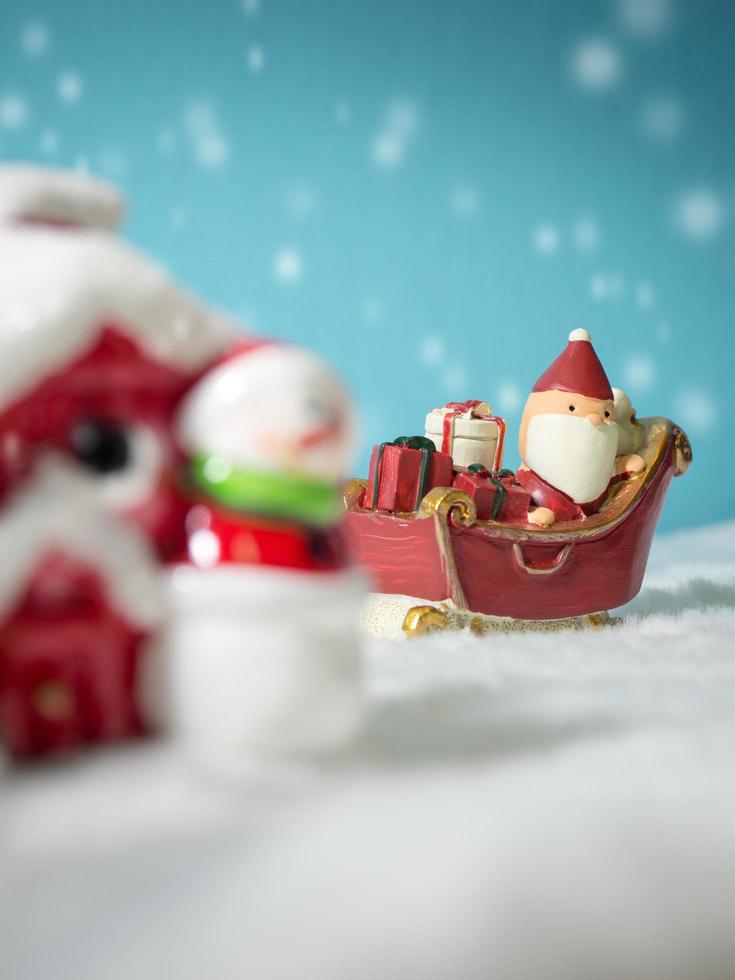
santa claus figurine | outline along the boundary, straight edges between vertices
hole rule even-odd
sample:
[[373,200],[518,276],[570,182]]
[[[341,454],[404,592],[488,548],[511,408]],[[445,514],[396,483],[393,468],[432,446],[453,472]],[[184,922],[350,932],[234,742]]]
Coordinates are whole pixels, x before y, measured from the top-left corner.
[[637,454],[617,456],[619,440],[614,394],[606,374],[592,346],[589,332],[583,328],[570,332],[568,346],[537,381],[527,401],[521,421],[519,447],[522,463],[516,478],[531,495],[534,507],[529,513],[529,522],[547,527],[558,521],[569,521],[597,512],[606,498],[610,484],[615,476],[641,472],[645,461]]
[[348,567],[338,523],[342,508],[340,490],[352,449],[352,409],[344,388],[320,359],[305,350],[270,342],[251,342],[243,345],[206,374],[184,399],[179,418],[179,441],[189,461],[191,504],[187,520],[188,556],[171,574],[171,625],[148,688],[161,722],[189,744],[198,756],[225,768],[333,750],[355,732],[361,713],[360,659],[355,626],[363,595],[362,577]]

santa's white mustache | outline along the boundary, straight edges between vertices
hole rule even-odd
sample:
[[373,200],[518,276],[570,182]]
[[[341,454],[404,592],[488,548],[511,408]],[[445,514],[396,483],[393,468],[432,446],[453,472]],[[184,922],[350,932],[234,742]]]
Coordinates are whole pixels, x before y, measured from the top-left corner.
[[567,494],[578,503],[593,501],[605,490],[612,476],[618,441],[618,426],[611,420],[595,424],[586,417],[547,413],[532,417],[528,429],[525,459],[527,465],[546,481]]

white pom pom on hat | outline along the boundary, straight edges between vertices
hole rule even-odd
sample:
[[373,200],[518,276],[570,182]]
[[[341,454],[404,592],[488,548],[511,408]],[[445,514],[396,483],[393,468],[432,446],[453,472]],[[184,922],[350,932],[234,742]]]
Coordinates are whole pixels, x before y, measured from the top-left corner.
[[583,328],[578,328],[570,332],[568,339],[570,341],[584,341],[591,342],[591,335],[589,331]]

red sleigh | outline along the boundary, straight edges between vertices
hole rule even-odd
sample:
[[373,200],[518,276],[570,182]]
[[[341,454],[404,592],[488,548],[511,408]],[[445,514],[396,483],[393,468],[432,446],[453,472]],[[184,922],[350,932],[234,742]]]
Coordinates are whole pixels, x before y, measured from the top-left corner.
[[383,606],[367,611],[367,628],[389,633],[388,618],[401,615],[399,626],[409,635],[447,626],[468,626],[474,630],[599,625],[608,620],[607,610],[627,603],[640,589],[656,524],[671,477],[683,474],[691,463],[692,451],[684,431],[664,417],[639,420],[645,434],[639,452],[646,464],[641,473],[613,486],[601,511],[581,521],[558,523],[550,528],[477,519],[475,501],[457,488],[435,487],[424,496],[416,513],[386,514],[363,507],[366,481],[352,480],[345,489],[346,530],[357,559],[369,570]]

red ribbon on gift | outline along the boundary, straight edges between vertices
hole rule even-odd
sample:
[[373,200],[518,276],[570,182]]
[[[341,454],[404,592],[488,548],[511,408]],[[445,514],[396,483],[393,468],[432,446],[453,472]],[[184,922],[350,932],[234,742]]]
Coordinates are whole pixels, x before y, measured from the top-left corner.
[[454,422],[457,417],[470,412],[473,418],[489,421],[494,421],[498,427],[498,437],[492,470],[495,471],[501,468],[506,430],[505,420],[499,416],[480,414],[475,411],[482,401],[478,400],[469,400],[462,402],[448,402],[444,407],[449,410],[444,417],[442,435],[442,452],[451,454],[451,443],[454,430]]

